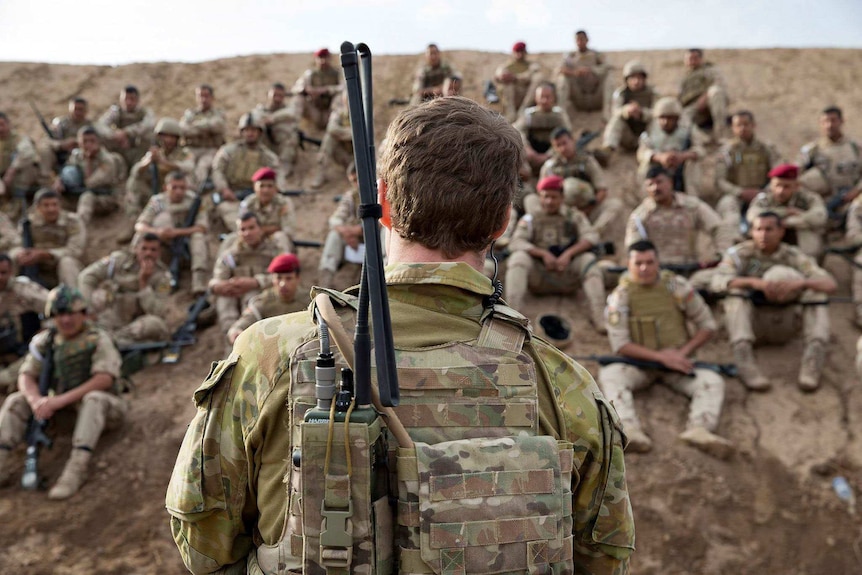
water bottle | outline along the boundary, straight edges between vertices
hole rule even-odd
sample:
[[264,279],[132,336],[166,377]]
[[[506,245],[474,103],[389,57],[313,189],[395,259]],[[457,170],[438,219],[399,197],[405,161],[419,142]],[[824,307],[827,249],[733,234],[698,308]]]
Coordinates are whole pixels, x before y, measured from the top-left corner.
[[833,489],[837,496],[848,505],[848,509],[851,515],[855,515],[855,496],[852,488],[844,477],[838,476],[833,479],[832,483]]

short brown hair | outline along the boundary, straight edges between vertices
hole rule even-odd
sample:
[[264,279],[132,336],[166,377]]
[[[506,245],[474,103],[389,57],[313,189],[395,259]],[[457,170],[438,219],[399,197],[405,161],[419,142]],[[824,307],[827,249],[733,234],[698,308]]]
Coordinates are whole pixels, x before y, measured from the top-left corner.
[[500,115],[466,98],[454,96],[436,99],[402,111],[389,126],[380,162],[379,176],[387,185],[386,197],[389,203],[393,230],[406,240],[440,251],[448,258],[485,249],[508,218],[508,208],[519,185],[518,172],[523,160],[523,145],[518,132]]

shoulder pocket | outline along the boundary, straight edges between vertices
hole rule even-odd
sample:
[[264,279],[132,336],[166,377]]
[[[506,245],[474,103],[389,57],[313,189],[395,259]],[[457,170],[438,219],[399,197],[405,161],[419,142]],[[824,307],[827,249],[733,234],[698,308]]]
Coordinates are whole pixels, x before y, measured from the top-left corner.
[[183,521],[195,522],[209,515],[212,511],[226,508],[226,500],[222,477],[220,444],[222,439],[222,410],[226,388],[239,356],[233,355],[226,360],[214,363],[209,375],[194,393],[194,402],[197,408],[197,413],[187,429],[170,481],[166,497],[166,506],[170,514]]

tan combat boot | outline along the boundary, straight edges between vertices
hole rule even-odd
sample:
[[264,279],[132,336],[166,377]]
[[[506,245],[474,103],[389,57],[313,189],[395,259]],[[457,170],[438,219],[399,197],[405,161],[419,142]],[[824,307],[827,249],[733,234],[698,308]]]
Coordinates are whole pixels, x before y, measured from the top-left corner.
[[93,453],[85,449],[74,448],[70,457],[65,466],[61,475],[48,494],[49,499],[56,500],[67,499],[77,492],[87,479],[88,465]]
[[316,190],[323,186],[323,184],[327,182],[327,178],[324,167],[320,166],[317,171],[310,185],[311,188]]
[[649,452],[652,448],[652,441],[640,428],[634,427],[624,429],[628,442],[625,449],[626,452],[635,453],[644,453]]
[[734,360],[738,371],[738,377],[748,389],[756,391],[764,391],[770,388],[771,384],[768,378],[761,374],[755,362],[752,349],[752,344],[747,341],[741,341],[733,345]]
[[733,451],[733,446],[730,441],[711,432],[701,426],[697,426],[688,429],[679,436],[681,440],[694,447],[702,451],[719,459],[725,460],[730,456]]
[[814,391],[819,387],[819,383],[825,359],[825,351],[822,342],[818,341],[814,341],[805,346],[801,364],[798,382],[799,387],[804,391]]
[[0,487],[4,487],[7,486],[12,475],[12,470],[9,462],[11,450],[5,447],[0,447]]

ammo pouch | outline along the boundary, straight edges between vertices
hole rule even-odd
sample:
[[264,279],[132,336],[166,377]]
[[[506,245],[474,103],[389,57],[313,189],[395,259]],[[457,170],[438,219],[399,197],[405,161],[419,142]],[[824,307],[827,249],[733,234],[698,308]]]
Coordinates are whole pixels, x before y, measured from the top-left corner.
[[400,574],[433,573],[439,575],[502,573],[573,573],[572,508],[571,480],[573,464],[573,444],[558,441],[548,436],[519,436],[512,437],[458,440],[430,445],[418,442],[410,449],[399,448],[397,455],[398,501],[396,542],[398,546]]

